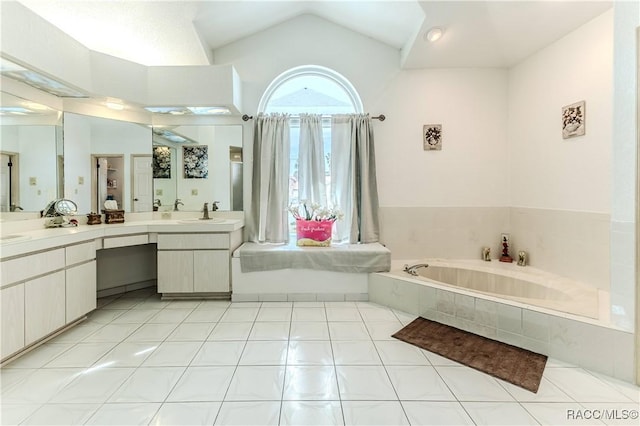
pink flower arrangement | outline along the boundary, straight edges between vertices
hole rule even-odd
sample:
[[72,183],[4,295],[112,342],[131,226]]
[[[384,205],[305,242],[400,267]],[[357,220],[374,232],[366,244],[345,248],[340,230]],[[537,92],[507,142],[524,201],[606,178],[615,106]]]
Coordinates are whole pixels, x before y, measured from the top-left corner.
[[289,206],[289,211],[296,220],[297,246],[309,246],[326,247],[331,244],[331,239],[333,224],[336,220],[342,218],[342,213],[337,209],[324,207],[314,203],[308,204],[305,200],[298,204],[293,204]]
[[327,221],[334,222],[343,217],[343,213],[338,208],[330,208],[314,203],[309,203],[303,200],[298,204],[291,204],[289,207],[289,211],[296,220],[319,221]]

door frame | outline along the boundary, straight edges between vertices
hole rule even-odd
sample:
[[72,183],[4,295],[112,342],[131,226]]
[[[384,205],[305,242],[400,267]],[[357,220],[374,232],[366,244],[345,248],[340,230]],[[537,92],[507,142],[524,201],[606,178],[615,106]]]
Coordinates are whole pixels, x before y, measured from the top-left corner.
[[[20,170],[19,166],[20,160],[19,153],[10,151],[6,151],[2,150],[0,154],[8,156],[12,164],[11,171],[11,186],[9,189],[10,193],[12,196],[13,204],[20,205],[15,201],[20,199]],[[11,200],[8,200],[7,212],[11,212]]]
[[[136,212],[134,207],[135,203],[134,199],[135,197],[135,158],[148,158],[152,161],[153,156],[150,154],[131,154],[130,159],[130,200],[131,212]],[[153,192],[153,176],[152,174],[151,191],[152,189],[151,204],[153,205],[153,201],[154,197]]]

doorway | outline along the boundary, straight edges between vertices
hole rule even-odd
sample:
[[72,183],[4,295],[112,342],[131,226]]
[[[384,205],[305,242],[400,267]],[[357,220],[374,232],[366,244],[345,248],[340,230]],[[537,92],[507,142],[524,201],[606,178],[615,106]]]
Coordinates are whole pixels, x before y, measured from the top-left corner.
[[142,155],[134,154],[131,156],[132,178],[131,186],[132,200],[132,212],[148,212],[153,210],[153,184],[152,155]]
[[17,209],[21,210],[19,203],[19,184],[18,161],[18,153],[1,152],[0,177],[0,212],[12,212]]
[[104,204],[106,200],[115,200],[119,209],[124,209],[124,189],[125,185],[124,174],[124,154],[95,154],[91,156],[92,178],[92,205],[97,213],[104,209]]

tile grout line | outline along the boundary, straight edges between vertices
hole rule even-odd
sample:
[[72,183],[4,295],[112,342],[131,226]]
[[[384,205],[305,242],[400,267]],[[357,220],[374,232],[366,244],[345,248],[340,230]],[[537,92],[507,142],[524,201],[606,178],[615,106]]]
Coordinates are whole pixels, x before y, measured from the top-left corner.
[[280,407],[278,417],[278,425],[280,425],[282,421],[282,413],[284,406],[284,398],[285,388],[287,377],[288,371],[288,357],[290,340],[291,332],[291,326],[293,315],[293,302],[291,305],[291,311],[289,317],[289,325],[286,343],[286,348],[284,370],[283,378],[281,395],[280,400]]
[[[219,408],[213,423],[215,425],[222,410],[225,402],[229,402],[226,399],[230,388],[232,384],[237,371],[248,342],[249,337],[253,328],[255,324],[255,317],[251,327],[248,334],[245,340],[244,338],[244,345],[242,350],[239,356],[233,372],[229,380],[229,384],[228,384],[224,394]],[[229,305],[225,313],[230,309],[232,305]],[[221,321],[224,316],[224,315],[220,319]],[[259,312],[260,307],[257,311]],[[220,324],[220,321],[217,323]],[[256,316],[257,319],[257,313]]]
[[366,327],[365,319],[362,314],[359,307],[357,307],[359,315],[361,316],[363,324],[364,324],[373,346],[380,361],[381,365],[385,372],[387,378],[396,396],[396,400],[400,406],[402,410],[404,417],[408,424],[410,424],[409,418],[403,405],[398,394],[398,392],[392,381],[386,365],[383,360],[376,345],[372,335],[368,327]]
[[[108,402],[109,398],[119,390],[121,386],[128,381],[133,374],[134,374],[138,367],[132,369],[133,370],[115,390],[107,396],[103,402],[98,404],[99,405],[97,409],[93,411],[93,413],[89,416],[85,422],[85,424],[93,418]],[[141,327],[143,327],[141,323],[139,327],[138,327],[129,334],[121,339],[121,340],[114,348],[116,347]],[[131,306],[127,311],[129,311],[139,304]],[[114,302],[122,297],[122,296],[114,300]],[[109,324],[110,324],[114,321],[112,320]],[[124,313],[119,316],[126,314]],[[96,365],[94,363],[92,366]],[[66,384],[65,388],[68,386]],[[86,338],[90,336],[86,336]],[[95,361],[98,362],[99,360]],[[148,296],[151,297],[153,296]],[[105,305],[106,306],[109,304]],[[155,412],[154,415],[155,417]]]
[[335,376],[335,380],[338,396],[342,418],[342,424],[346,426],[346,418],[344,410],[344,406],[341,391],[340,382],[338,378],[338,372],[337,367],[335,361],[335,354],[333,346],[333,339],[331,333],[331,329],[329,326],[329,316],[327,312],[327,307],[325,303],[323,303],[323,310],[325,315],[325,319],[324,323],[327,328],[327,331],[329,339],[329,346],[331,350],[332,364]]

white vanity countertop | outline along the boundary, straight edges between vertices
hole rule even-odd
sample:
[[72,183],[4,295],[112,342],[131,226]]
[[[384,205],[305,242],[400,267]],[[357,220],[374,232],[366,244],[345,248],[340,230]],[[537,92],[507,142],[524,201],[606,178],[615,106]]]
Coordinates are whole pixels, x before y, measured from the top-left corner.
[[241,229],[244,225],[244,219],[236,219],[226,218],[213,221],[203,221],[187,218],[189,219],[173,219],[169,220],[157,219],[130,221],[118,224],[80,225],[75,227],[21,230],[16,229],[14,233],[7,222],[2,224],[2,237],[16,236],[15,240],[5,239],[0,241],[0,258],[6,258],[82,242],[100,238],[149,233],[196,233],[217,232],[226,233]]

